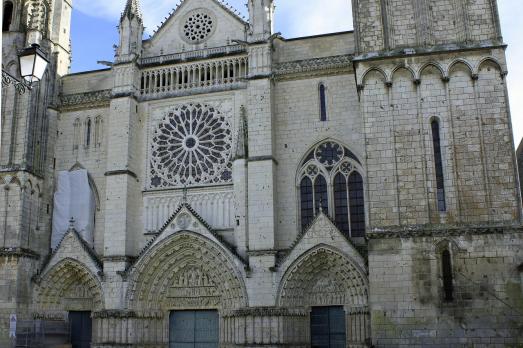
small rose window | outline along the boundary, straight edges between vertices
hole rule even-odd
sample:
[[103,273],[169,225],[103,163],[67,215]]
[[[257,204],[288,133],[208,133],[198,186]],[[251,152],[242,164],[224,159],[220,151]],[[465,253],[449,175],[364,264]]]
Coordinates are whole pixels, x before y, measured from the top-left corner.
[[187,17],[185,23],[183,27],[183,34],[188,42],[194,43],[198,43],[202,42],[208,38],[212,33],[215,27],[215,20],[211,14],[205,11],[201,10],[197,10],[190,13]]

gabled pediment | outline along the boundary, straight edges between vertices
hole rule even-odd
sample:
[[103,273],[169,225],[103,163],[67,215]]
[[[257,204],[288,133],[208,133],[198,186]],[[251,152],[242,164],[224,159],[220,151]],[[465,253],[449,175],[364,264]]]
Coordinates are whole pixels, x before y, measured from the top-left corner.
[[328,216],[323,213],[318,214],[311,224],[295,241],[288,256],[280,263],[280,270],[285,270],[297,260],[301,256],[310,250],[321,245],[331,247],[337,250],[354,261],[362,269],[366,268],[364,259],[355,247],[335,225]]
[[144,57],[149,57],[202,49],[207,48],[226,46],[234,43],[235,40],[245,41],[246,39],[248,24],[244,20],[229,7],[217,0],[184,0],[158,29],[150,39],[144,43]]
[[210,240],[222,246],[241,262],[245,264],[245,261],[236,252],[233,247],[224,240],[214,231],[212,229],[208,223],[195,212],[189,204],[183,202],[179,207],[163,226],[155,238],[148,243],[139,255],[138,259],[150,250],[175,234],[183,232],[190,232]]
[[84,265],[93,275],[100,275],[103,271],[103,266],[102,262],[96,254],[74,229],[70,228],[63,237],[55,249],[44,263],[42,269],[39,273],[39,277],[44,277],[49,270],[62,261],[68,259],[73,259]]

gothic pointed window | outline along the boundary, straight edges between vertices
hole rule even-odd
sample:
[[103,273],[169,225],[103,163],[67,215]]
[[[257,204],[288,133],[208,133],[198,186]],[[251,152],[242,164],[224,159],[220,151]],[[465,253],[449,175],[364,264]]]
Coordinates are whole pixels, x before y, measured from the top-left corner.
[[91,142],[92,124],[91,119],[88,119],[86,123],[86,135],[85,146],[88,147],[90,146]]
[[348,180],[349,192],[350,211],[351,231],[351,237],[364,237],[365,233],[365,220],[364,201],[364,197],[363,178],[359,173],[354,171],[350,175]]
[[350,233],[349,217],[348,196],[348,190],[346,177],[342,173],[338,173],[334,179],[334,187],[333,185],[334,193],[335,217],[335,221],[337,225],[342,232],[346,234]]
[[328,211],[328,198],[327,183],[325,179],[321,174],[316,179],[314,184],[315,210],[316,215],[321,211],[326,212]]
[[436,179],[437,199],[437,207],[440,212],[445,212],[446,210],[445,188],[444,183],[444,179],[443,164],[441,147],[440,130],[439,122],[437,120],[433,120],[431,124],[432,132],[433,145],[434,157]]
[[81,142],[81,137],[82,137],[80,132],[81,130],[81,124],[80,119],[76,119],[74,122],[73,127],[74,131],[73,132],[73,150],[78,150],[79,146]]
[[319,86],[319,90],[320,108],[320,121],[327,121],[327,117],[326,88],[325,86],[322,82]]
[[340,230],[348,237],[365,237],[365,214],[363,178],[360,172],[361,164],[355,155],[343,145],[333,141],[327,141],[316,146],[305,158],[302,165],[298,182],[300,193],[300,203],[301,225],[302,229],[306,228],[312,221],[316,215],[322,212],[332,217]]
[[301,211],[301,223],[303,229],[310,224],[314,216],[313,193],[313,187],[311,179],[307,177],[304,177],[301,182],[300,187]]
[[12,2],[7,0],[4,4],[3,20],[2,25],[2,31],[5,32],[9,31],[12,22],[13,12],[14,7]]
[[95,141],[95,146],[97,147],[101,147],[103,138],[103,121],[102,116],[97,116],[95,120],[95,137],[94,135]]
[[444,300],[447,302],[452,302],[454,297],[453,274],[452,262],[451,255],[450,251],[447,249],[442,252],[441,256],[441,260],[442,274],[443,284]]

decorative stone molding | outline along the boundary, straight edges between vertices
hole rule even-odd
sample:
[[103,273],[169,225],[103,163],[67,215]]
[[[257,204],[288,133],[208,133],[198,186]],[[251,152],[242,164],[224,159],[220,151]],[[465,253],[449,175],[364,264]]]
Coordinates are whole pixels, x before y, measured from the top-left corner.
[[306,309],[302,308],[296,308],[274,307],[254,307],[252,308],[243,308],[236,310],[222,310],[220,314],[223,318],[232,317],[260,316],[299,316],[308,317],[310,311]]
[[365,276],[351,260],[327,246],[319,246],[307,252],[295,261],[287,270],[281,282],[278,300],[279,305],[291,308],[296,307],[341,305],[354,306],[363,306],[367,304],[368,288]]
[[75,94],[65,95],[61,95],[60,111],[72,111],[81,109],[102,108],[109,107],[110,103],[111,95],[111,90],[110,89],[106,90],[96,91]]
[[309,321],[309,310],[303,309],[293,309],[269,307],[261,308],[244,308],[239,310],[223,312],[221,313],[220,332],[221,341],[225,346],[260,345],[267,345],[278,346],[289,345],[293,347],[308,346],[310,334]]
[[[180,104],[165,104],[151,110],[148,127],[148,142],[146,189],[151,190],[194,188],[204,185],[223,185],[232,183],[232,156],[233,140],[232,131],[234,123],[234,105],[232,99],[219,97],[196,103],[191,102]],[[194,128],[188,125],[196,123]]]
[[27,258],[37,260],[40,258],[40,255],[33,251],[28,249],[22,248],[0,248],[0,257],[15,258]]
[[345,71],[351,71],[353,68],[352,55],[343,55],[339,56],[335,56],[296,61],[281,63],[275,66],[274,71],[275,76],[279,79],[287,77],[287,75],[304,74],[310,74],[314,72],[319,72],[323,74],[327,71],[334,71],[338,73]]
[[379,228],[374,228],[367,234],[367,238],[372,239],[412,238],[421,237],[441,237],[452,236],[475,235],[500,234],[515,233],[523,233],[523,226],[511,225],[487,226],[470,225],[454,226],[444,225],[446,226],[433,226],[415,225],[403,227],[395,226]]
[[[88,255],[88,258],[92,261],[96,268],[96,272],[98,273],[103,271],[103,264],[99,257],[96,253],[79,234],[73,227],[67,231],[60,241],[56,247],[45,259],[41,268],[41,273],[37,274],[36,279],[38,282],[40,279],[40,274],[44,274],[46,272],[46,268],[50,265],[51,261],[58,256],[62,249],[62,245],[67,244],[76,244],[84,253]],[[77,253],[76,257],[80,256]]]
[[64,259],[53,267],[42,277],[42,281],[35,287],[35,306],[37,313],[54,312],[60,312],[74,310],[92,311],[93,310],[102,310],[104,302],[102,288],[100,283],[97,279],[88,269],[88,268],[77,261],[72,259]]
[[[234,263],[220,246],[209,240],[193,233],[179,232],[156,244],[132,269],[129,285],[128,296],[128,308],[144,313],[151,311],[159,311],[177,308],[240,308],[246,305],[247,297],[245,286],[241,274]],[[183,217],[179,215],[175,223]]]
[[182,95],[188,92],[193,93],[196,91],[205,92],[211,92],[221,87],[228,87],[235,89],[243,87],[242,83],[247,76],[249,65],[247,56],[232,56],[208,61],[188,63],[147,68],[141,71],[140,78],[141,83],[140,88],[140,99],[145,100],[156,99]]
[[142,57],[139,61],[141,67],[156,65],[185,62],[198,59],[203,59],[215,57],[215,58],[234,54],[245,53],[247,48],[243,45],[231,45],[227,46],[205,48],[200,50],[188,51],[166,55],[150,57]]

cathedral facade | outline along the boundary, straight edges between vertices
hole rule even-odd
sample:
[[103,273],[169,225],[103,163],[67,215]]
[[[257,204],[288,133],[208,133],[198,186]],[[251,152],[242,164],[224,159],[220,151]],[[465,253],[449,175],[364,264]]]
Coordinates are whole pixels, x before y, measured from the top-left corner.
[[521,195],[506,83],[507,65],[496,0],[353,0],[354,31],[288,39],[273,31],[274,0],[247,0],[248,21],[219,0],[183,0],[148,40],[143,40],[144,28],[139,1],[128,0],[121,16],[114,60],[106,69],[70,74],[70,28],[72,5],[70,0],[3,0],[2,69],[18,76],[17,50],[38,42],[51,60],[45,76],[32,90],[20,95],[11,86],[2,86],[0,179],[0,347],[15,344],[30,346],[117,347],[398,347],[402,346],[515,347],[523,344],[523,228]]

